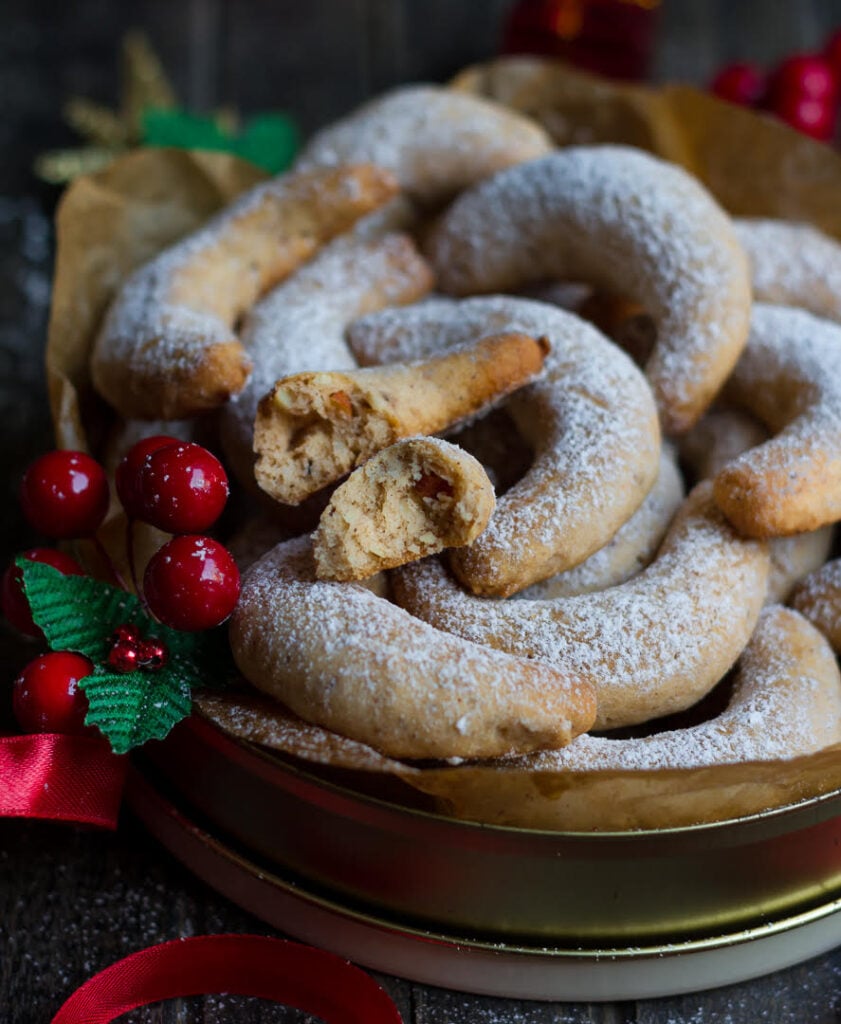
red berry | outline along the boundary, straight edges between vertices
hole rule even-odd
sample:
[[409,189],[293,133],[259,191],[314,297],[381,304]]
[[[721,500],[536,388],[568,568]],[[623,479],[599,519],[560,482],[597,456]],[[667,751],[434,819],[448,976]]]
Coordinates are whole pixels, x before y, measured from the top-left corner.
[[165,666],[168,660],[168,652],[166,646],[160,641],[155,638],[150,638],[147,640],[141,641],[138,648],[138,657],[140,666],[145,669],[155,671]]
[[104,469],[85,452],[58,450],[46,453],[34,461],[25,472],[21,485],[21,502],[26,518],[35,529],[53,538],[74,538],[92,536],[101,524],[108,507],[108,486]]
[[771,77],[769,88],[769,106],[776,111],[780,103],[792,103],[794,98],[816,100],[834,104],[838,90],[838,81],[831,65],[824,57],[818,54],[802,54],[789,57],[778,66]]
[[107,663],[109,667],[120,673],[126,673],[134,671],[139,668],[139,651],[137,643],[130,640],[118,640],[112,646],[107,657]]
[[109,639],[112,646],[121,643],[126,643],[136,645],[140,643],[141,639],[140,629],[132,623],[127,623],[116,626]]
[[206,536],[185,535],[176,537],[163,546],[149,561],[144,576],[144,593],[151,611],[163,623],[176,629],[194,631],[212,628],[222,622],[231,614],[238,598],[240,586],[239,572],[231,555],[221,544]]
[[93,664],[86,658],[73,652],[50,652],[27,664],[13,685],[12,701],[14,714],[21,729],[25,732],[77,733],[83,730],[88,704],[86,697],[78,685],[78,681],[93,672]]
[[766,77],[757,65],[745,61],[729,65],[721,69],[710,84],[710,90],[722,99],[745,106],[755,106],[762,100],[766,87]]
[[180,444],[179,439],[166,435],[156,435],[143,439],[134,444],[118,464],[115,473],[115,485],[118,496],[127,514],[136,519],[139,513],[141,498],[138,483],[138,475],[147,457],[161,448]]
[[167,532],[182,534],[199,532],[209,528],[221,514],[229,493],[227,476],[219,460],[202,446],[192,443],[179,443],[160,448],[145,459],[137,476],[139,496],[138,517]]
[[[7,567],[0,585],[0,606],[4,615],[15,628],[26,635],[34,637],[43,637],[42,631],[34,623],[28,601],[23,590],[23,576],[19,567],[12,563]],[[51,565],[65,575],[85,575],[84,570],[72,557],[57,549],[42,547],[37,547],[21,553],[20,557],[36,562]]]
[[774,113],[782,120],[801,132],[820,141],[829,141],[833,136],[835,127],[836,111],[833,105],[820,100],[804,97],[792,96],[779,102],[774,108]]

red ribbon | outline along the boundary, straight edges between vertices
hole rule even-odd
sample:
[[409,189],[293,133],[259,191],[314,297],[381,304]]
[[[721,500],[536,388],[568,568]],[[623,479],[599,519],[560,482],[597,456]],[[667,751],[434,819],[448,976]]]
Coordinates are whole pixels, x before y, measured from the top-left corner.
[[[53,1024],[105,1024],[137,1007],[171,998],[212,993],[227,993],[258,997],[280,1002],[324,1019],[325,1024],[401,1024],[401,1017],[389,997],[369,975],[336,955],[285,940],[247,935],[220,935],[195,937],[154,946],[125,958],[93,977],[70,997],[53,1019]],[[0,737],[0,817],[25,817],[93,825],[112,829],[116,827],[128,760],[114,755],[105,739],[83,735],[36,734]]]
[[286,940],[250,935],[218,935],[193,937],[152,946],[115,963],[90,979],[64,1004],[53,1019],[52,1024],[107,1024],[130,1010],[166,999],[212,993],[254,996],[279,1002],[321,1018],[327,1024],[403,1024],[398,1010],[387,994],[368,974],[334,954]]
[[21,817],[62,821],[116,829],[128,759],[113,754],[107,741],[101,737],[81,735],[34,734],[28,735],[0,737],[0,817]]

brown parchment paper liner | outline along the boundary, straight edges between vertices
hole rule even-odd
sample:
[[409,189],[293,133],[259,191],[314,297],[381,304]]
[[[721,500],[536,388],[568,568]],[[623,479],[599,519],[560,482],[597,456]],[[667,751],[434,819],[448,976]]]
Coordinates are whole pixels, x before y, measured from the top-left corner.
[[[90,352],[101,320],[118,287],[134,268],[205,221],[211,214],[266,175],[253,166],[225,154],[162,150],[141,150],[111,164],[103,171],[76,179],[63,195],[56,214],[56,256],[46,358],[46,372],[50,406],[59,447],[92,450],[101,459],[108,430],[117,428],[113,412],[105,408],[92,389],[89,370]],[[118,504],[114,501],[100,535],[119,571],[128,579],[124,540],[124,521]],[[154,529],[137,524],[135,540],[137,561],[140,568],[166,537]],[[85,562],[95,571],[103,571],[93,546],[83,545]]]
[[[400,764],[360,744],[300,721],[281,706],[250,693],[197,696],[198,711],[232,735],[323,766],[363,773],[375,791],[379,780],[398,778],[415,790],[432,796],[442,813],[501,825],[560,830],[612,830],[673,827],[738,817],[841,789],[841,746],[790,761],[644,772],[529,772],[493,764],[430,766]],[[544,60],[512,58],[465,70],[452,86],[491,96],[538,118],[560,142],[622,142],[640,146],[682,164],[701,178],[731,213],[805,219],[841,239],[841,156],[778,123],[680,86],[654,89],[613,85]],[[146,149],[125,157],[103,171],[76,181],[66,192],[57,214],[57,257],[47,353],[49,395],[58,443],[64,447],[92,448],[98,455],[111,414],[90,390],[88,358],[101,317],[121,281],[137,265],[199,224],[263,175],[229,155]],[[104,528],[106,544],[122,530],[116,509]]]

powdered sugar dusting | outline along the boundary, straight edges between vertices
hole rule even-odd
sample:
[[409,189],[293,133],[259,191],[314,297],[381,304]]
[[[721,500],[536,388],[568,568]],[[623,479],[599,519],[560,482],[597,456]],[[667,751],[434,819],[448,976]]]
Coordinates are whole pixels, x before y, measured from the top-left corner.
[[323,370],[340,371],[356,368],[357,363],[344,339],[344,328],[354,317],[385,305],[410,301],[422,295],[430,285],[429,271],[406,235],[392,234],[368,242],[349,235],[335,240],[253,307],[242,328],[242,343],[254,367],[246,386],[227,406],[223,414],[223,438],[227,452],[236,467],[250,467],[253,426],[258,403],[279,378],[298,372]]
[[396,571],[393,587],[395,598],[416,615],[457,635],[526,657],[537,658],[594,681],[599,695],[599,727],[608,728],[642,721],[690,706],[716,683],[737,658],[752,631],[764,599],[769,564],[766,545],[741,539],[712,505],[710,485],[702,485],[693,492],[653,564],[627,583],[604,591],[547,601],[533,600],[501,601],[478,598],[463,591],[434,558]]
[[675,452],[664,444],[657,480],[639,508],[606,545],[574,568],[533,585],[512,596],[516,599],[543,600],[602,590],[619,584],[633,577],[652,560],[684,496],[683,481],[675,460]]
[[[215,407],[241,387],[249,366],[237,345],[236,320],[271,286],[326,242],[393,195],[396,185],[391,175],[370,167],[352,167],[278,176],[247,191],[194,232],[138,269],[125,283],[109,313],[94,347],[92,369],[95,385],[112,404],[123,410],[133,400],[132,414],[172,418],[196,413],[196,398],[191,392],[200,368],[219,378],[199,385],[206,393],[197,408]],[[224,344],[230,346],[214,367],[212,348]]]
[[[811,528],[841,519],[841,326],[790,307],[755,304],[749,342],[727,386],[727,396],[756,414],[777,435],[726,465],[719,478],[730,480],[734,493],[743,488],[758,515],[786,521],[780,533]],[[794,519],[803,504],[807,505],[807,520]]]
[[469,185],[505,167],[549,152],[552,148],[551,140],[537,123],[509,109],[476,96],[437,86],[418,85],[400,88],[375,99],[313,136],[295,164],[298,169],[366,160],[391,170],[409,195],[425,203],[438,203]]
[[[831,652],[815,633],[810,637],[806,623],[795,613],[775,605],[765,610],[741,659],[732,697],[726,710],[715,718],[689,728],[662,732],[647,737],[619,740],[584,735],[563,750],[518,759],[517,767],[534,770],[647,770],[663,768],[689,768],[754,761],[785,759],[812,752],[841,741],[841,680]],[[804,659],[798,646],[805,641],[810,645]]]
[[681,169],[637,150],[621,146],[570,147],[497,175],[461,195],[443,217],[430,250],[444,290],[456,294],[517,288],[530,282],[554,276],[589,282],[640,301],[657,323],[658,340],[646,370],[669,426],[685,428],[703,409],[729,372],[746,340],[750,293],[747,262],[727,217],[699,182]]
[[737,219],[734,224],[737,235],[748,256],[751,267],[754,295],[758,301],[801,307],[817,315],[841,321],[841,244],[808,224],[765,219]]
[[170,301],[170,288],[173,277],[201,246],[201,240],[192,237],[130,275],[109,311],[96,341],[93,357],[94,373],[101,366],[125,365],[127,374],[143,374],[163,360],[173,369],[183,373],[194,371],[201,363],[205,349],[215,344],[229,342],[232,337],[231,327],[216,312],[193,309]]
[[[369,357],[378,349],[389,358],[414,358],[494,333],[513,331],[548,337],[552,347],[540,380],[514,395],[506,407],[537,452],[532,468],[513,488],[501,496],[487,530],[458,556],[465,572],[493,575],[493,588],[509,591],[573,566],[603,546],[638,507],[656,477],[659,461],[659,434],[652,396],[646,381],[629,358],[591,326],[570,313],[540,302],[503,295],[457,301],[434,299],[405,310],[394,310],[364,318],[352,325],[348,334],[354,347]],[[386,339],[380,347],[373,339]]]
[[[270,195],[282,194],[286,178],[282,177],[259,185],[243,194],[196,230],[134,271],[126,281],[110,310],[97,340],[93,360],[95,369],[98,363],[126,363],[131,374],[144,374],[150,367],[164,361],[177,368],[192,369],[200,363],[202,350],[214,344],[233,340],[232,321],[236,313],[232,298],[245,278],[254,279],[253,292],[258,293],[259,266],[246,253],[238,254],[235,246],[228,246],[225,259],[231,260],[230,277],[237,282],[237,289],[219,288],[216,276],[190,273],[192,268],[212,255],[245,215],[258,206]],[[189,288],[184,288],[185,278],[189,278]]]
[[310,539],[300,538],[277,546],[244,573],[240,601],[232,619],[231,640],[234,657],[246,677],[305,717],[389,753],[407,756],[477,756],[567,742],[575,720],[580,731],[589,724],[591,705],[566,674],[446,635],[358,585],[319,581],[315,578]]

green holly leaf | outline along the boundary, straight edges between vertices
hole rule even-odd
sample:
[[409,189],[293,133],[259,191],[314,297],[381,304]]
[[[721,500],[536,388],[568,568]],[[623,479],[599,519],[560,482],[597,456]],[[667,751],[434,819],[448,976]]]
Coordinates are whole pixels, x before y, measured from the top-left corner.
[[128,673],[98,671],[78,681],[88,700],[89,710],[85,720],[86,725],[96,725],[108,738],[114,753],[122,754],[152,739],[163,739],[175,725],[191,713],[192,701],[190,686],[177,674],[165,667],[152,672],[137,671]]
[[143,112],[142,135],[144,145],[231,152],[273,174],[277,173],[289,166],[299,146],[299,134],[295,123],[286,115],[279,113],[266,113],[258,115],[248,121],[241,131],[234,132],[217,117],[196,115],[180,109],[150,109]]
[[85,656],[97,665],[105,661],[108,655],[110,635],[119,624],[134,623],[145,633],[151,621],[134,595],[88,576],[66,576],[51,566],[19,557],[15,562],[22,572],[24,589],[35,622],[43,632],[50,649],[74,651]]
[[[24,589],[35,621],[52,650],[71,650],[88,657],[94,665],[93,673],[79,682],[91,705],[85,723],[95,725],[108,737],[115,752],[122,753],[151,739],[162,739],[178,721],[190,714],[192,686],[216,687],[225,685],[235,672],[223,630],[191,633],[171,629],[151,618],[136,596],[91,577],[64,575],[51,566],[19,558],[16,562],[22,573]],[[164,667],[117,674],[107,662],[114,630],[125,623],[136,626],[144,639],[156,638],[166,646],[168,658]]]

